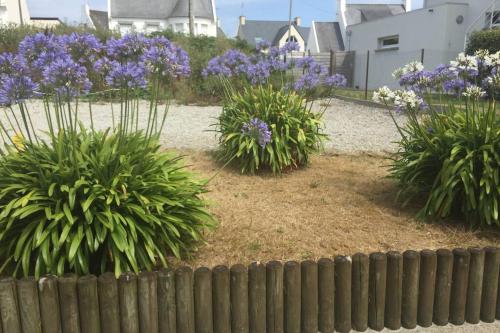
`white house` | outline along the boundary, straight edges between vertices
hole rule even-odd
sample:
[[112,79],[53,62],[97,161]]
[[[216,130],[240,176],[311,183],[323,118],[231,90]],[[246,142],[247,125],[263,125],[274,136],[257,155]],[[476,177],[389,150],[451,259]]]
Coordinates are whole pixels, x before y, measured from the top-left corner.
[[[108,0],[108,12],[92,10],[86,6],[87,17],[90,25],[97,28],[105,28],[118,31],[124,34],[134,31],[135,32],[146,33],[170,29],[175,32],[184,33],[189,33],[189,0],[150,0],[146,1],[128,0]],[[214,0],[192,0],[193,5],[192,12],[194,19],[194,30],[195,35],[217,36],[218,32],[218,22]]]
[[464,48],[467,37],[471,32],[500,25],[500,0],[457,0],[453,1],[441,0],[425,0],[422,8],[413,8],[411,1],[403,1],[398,5],[391,4],[365,5],[346,3],[346,0],[337,0],[338,9],[337,14],[343,32],[345,48],[350,51],[355,51],[355,70],[353,83],[355,87],[364,88],[366,76],[367,55],[370,51],[368,78],[368,89],[375,89],[383,85],[394,87],[398,86],[390,74],[396,69],[411,61],[422,60],[426,67],[431,69],[440,64],[446,63],[455,58]]
[[29,24],[30,20],[30,17],[27,5],[25,0],[0,0],[0,24]]
[[245,16],[240,16],[237,38],[247,41],[248,44],[253,46],[262,41],[267,41],[273,46],[281,47],[288,41],[298,42],[300,48],[299,52],[304,52],[307,47],[307,41],[310,28],[301,26],[301,17],[296,17],[291,24],[287,21],[252,20],[248,20]]

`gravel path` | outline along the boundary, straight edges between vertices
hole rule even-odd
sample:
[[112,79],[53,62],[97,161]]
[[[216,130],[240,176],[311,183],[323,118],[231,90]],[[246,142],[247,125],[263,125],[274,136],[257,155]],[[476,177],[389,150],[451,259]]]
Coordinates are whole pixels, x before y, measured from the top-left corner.
[[[396,150],[394,141],[398,140],[399,135],[387,110],[379,108],[365,106],[340,100],[334,99],[324,114],[325,128],[326,133],[330,136],[330,140],[325,145],[326,150],[351,153],[358,152],[385,153]],[[206,107],[178,105],[171,105],[168,116],[166,127],[162,136],[161,141],[164,146],[170,148],[208,150],[216,148],[217,140],[211,124],[215,123],[217,117],[221,111],[221,107],[215,106]],[[103,129],[111,125],[112,119],[109,104],[94,104],[93,108],[94,122],[96,128]],[[39,130],[46,130],[45,118],[42,104],[38,101],[32,101],[29,106],[33,121]],[[90,125],[87,105],[80,105],[79,117],[85,124]],[[148,106],[147,101],[141,101],[140,106],[142,111],[142,123],[146,121]],[[406,120],[404,116],[397,116],[397,121],[402,123]],[[118,114],[119,106],[114,105],[115,115]],[[3,113],[0,117],[4,121]],[[319,105],[314,105],[317,110]]]

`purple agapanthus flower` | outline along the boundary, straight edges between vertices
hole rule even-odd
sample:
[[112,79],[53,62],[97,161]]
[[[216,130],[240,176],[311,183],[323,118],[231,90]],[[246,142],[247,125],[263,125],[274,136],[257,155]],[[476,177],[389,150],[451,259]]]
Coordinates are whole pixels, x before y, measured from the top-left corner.
[[169,42],[165,39],[165,43],[156,43],[152,45],[145,50],[141,60],[151,74],[158,74],[162,76],[172,77],[175,78],[183,76],[187,76],[190,74],[189,55],[182,49]]
[[269,41],[265,40],[260,40],[262,41],[257,42],[255,47],[256,51],[263,51],[269,49],[271,47],[271,43]]
[[37,91],[38,90],[38,86],[30,77],[22,75],[16,75],[8,76],[6,75],[1,78],[0,83],[0,105],[8,106],[20,103],[28,99],[39,95]]
[[267,123],[263,121],[258,118],[254,118],[249,121],[243,124],[241,131],[244,135],[254,138],[262,148],[266,148],[264,147],[271,142],[271,138],[272,134]]
[[269,78],[271,74],[270,67],[269,63],[268,63],[264,61],[260,61],[260,62],[248,66],[246,75],[248,79],[252,84],[256,84],[263,83]]
[[109,86],[116,88],[143,88],[147,85],[146,78],[146,69],[143,63],[129,62],[122,64],[113,60],[111,69],[109,73],[106,77],[106,81]]
[[88,93],[92,85],[88,77],[87,71],[85,67],[75,62],[69,57],[63,57],[55,60],[44,69],[43,74],[44,78],[42,82],[44,87],[50,91],[54,91],[64,97],[75,96]]
[[304,91],[313,89],[318,86],[321,82],[320,77],[315,74],[307,73],[303,75],[295,82],[294,86],[294,90],[299,91]]
[[461,78],[454,78],[456,79],[451,79],[446,81],[443,83],[443,87],[445,92],[454,94],[458,96],[462,94],[463,90],[464,92],[467,86],[467,82]]
[[67,52],[63,48],[60,38],[52,34],[37,33],[37,34],[26,36],[19,44],[19,55],[26,60],[27,63],[33,71],[33,75],[39,75],[43,72],[45,68],[57,59],[67,56]]
[[122,63],[132,61],[138,61],[143,54],[147,46],[148,42],[147,38],[140,34],[128,34],[118,39],[114,38],[110,38],[107,42],[105,47],[108,57],[112,60],[114,60]]
[[60,37],[60,41],[65,50],[69,53],[74,61],[81,64],[89,65],[95,62],[104,46],[94,35],[86,33],[82,34],[77,33],[73,33],[69,35],[64,35]]
[[249,57],[240,51],[238,50],[228,50],[224,55],[214,58],[210,60],[207,66],[203,71],[203,74],[205,77],[211,75],[220,75],[228,77],[237,76],[241,74],[245,74],[247,70],[250,63]]
[[334,74],[334,75],[326,77],[324,82],[326,86],[331,87],[346,87],[347,85],[347,79],[344,75],[340,74]]
[[0,54],[0,76],[5,75],[29,75],[29,69],[26,60],[22,57],[20,55],[7,52]]
[[285,54],[290,53],[294,51],[299,51],[300,49],[300,45],[296,42],[292,41],[288,41],[290,42],[285,43],[285,45],[280,48],[280,53],[284,55]]

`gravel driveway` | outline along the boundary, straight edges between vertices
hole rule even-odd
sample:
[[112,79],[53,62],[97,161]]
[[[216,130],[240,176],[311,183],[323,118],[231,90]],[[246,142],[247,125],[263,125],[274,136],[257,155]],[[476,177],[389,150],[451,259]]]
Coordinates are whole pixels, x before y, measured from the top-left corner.
[[[387,110],[334,99],[326,111],[324,117],[326,133],[330,136],[330,140],[325,144],[326,151],[349,152],[347,153],[360,152],[382,153],[396,150],[393,142],[399,139],[399,135]],[[215,106],[206,107],[178,105],[171,105],[167,119],[167,124],[161,139],[163,145],[170,148],[210,150],[217,146],[217,140],[212,125],[221,111],[221,107]],[[93,104],[93,111],[95,127],[101,129],[108,127],[112,122],[112,118],[109,104]],[[29,107],[33,121],[39,130],[46,130],[45,118],[41,101],[31,101]],[[85,124],[90,125],[90,121],[88,116],[87,105],[80,105],[79,117]],[[145,122],[147,116],[148,102],[143,100],[140,104],[142,111],[142,121]],[[406,120],[404,116],[398,115],[396,119],[400,124]],[[114,105],[116,115],[120,106]],[[314,107],[319,109],[319,104]],[[4,119],[3,113],[0,119]]]

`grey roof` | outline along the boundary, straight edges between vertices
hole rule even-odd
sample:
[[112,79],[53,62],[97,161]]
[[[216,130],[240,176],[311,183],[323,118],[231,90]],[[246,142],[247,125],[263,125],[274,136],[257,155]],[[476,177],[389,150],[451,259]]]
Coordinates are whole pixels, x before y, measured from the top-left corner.
[[[111,0],[110,3],[112,17],[117,18],[131,18],[154,19],[165,19],[171,17],[188,17],[188,6],[189,0],[150,0],[146,1],[130,0]],[[212,0],[193,0],[193,13],[195,17],[214,19],[214,14],[212,4]]]
[[109,26],[108,21],[108,12],[106,11],[93,10],[89,10],[89,17],[92,23],[96,29],[101,30],[108,30]]
[[337,51],[344,51],[344,45],[343,41],[340,27],[338,22],[313,22],[314,26],[318,43],[319,52],[329,52],[330,50]]
[[347,25],[351,25],[375,20],[387,17],[405,13],[405,9],[404,5],[399,4],[347,4],[345,13],[346,17]]
[[[251,45],[255,45],[259,41],[264,40],[276,45],[281,38],[288,30],[289,22],[287,21],[272,21],[250,20],[246,20],[245,25],[239,25],[237,37],[248,42]],[[293,23],[294,26],[306,43],[310,28],[299,26]]]

